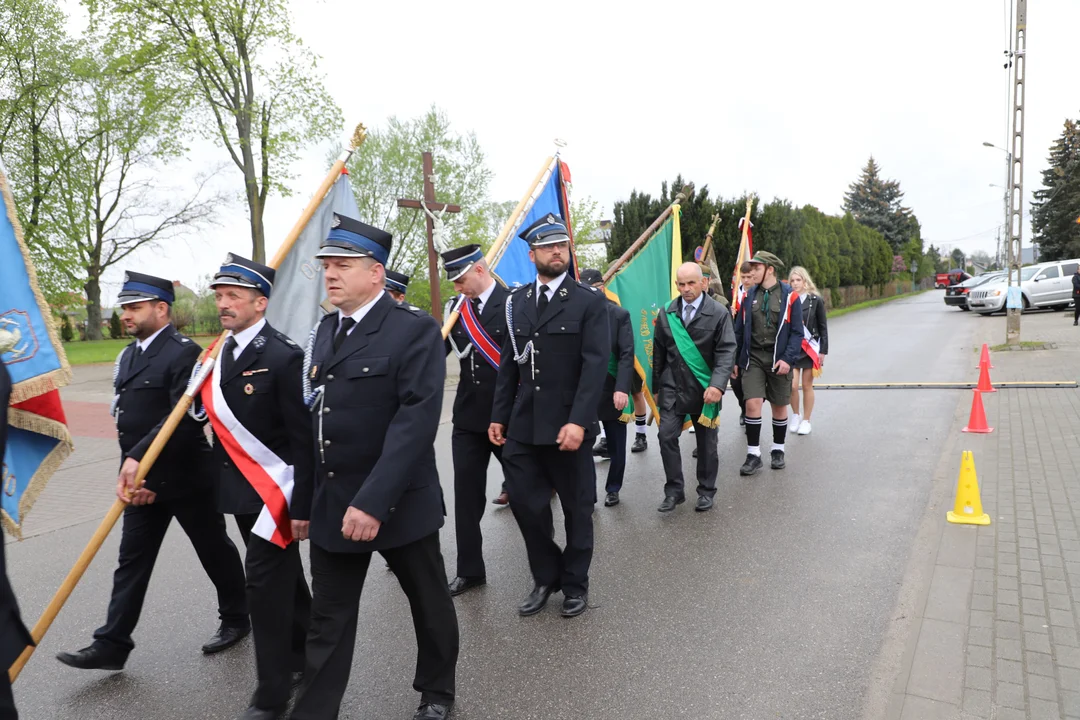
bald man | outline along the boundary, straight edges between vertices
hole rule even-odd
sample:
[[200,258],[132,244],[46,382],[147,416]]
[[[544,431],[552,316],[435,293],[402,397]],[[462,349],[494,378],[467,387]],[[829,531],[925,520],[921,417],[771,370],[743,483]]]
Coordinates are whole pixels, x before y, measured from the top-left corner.
[[697,263],[685,263],[677,269],[678,295],[657,318],[654,339],[652,387],[659,388],[657,402],[660,412],[659,439],[666,480],[660,512],[669,512],[685,501],[682,461],[679,440],[685,420],[689,416],[694,425],[697,445],[697,461],[698,499],[694,510],[704,512],[713,508],[719,462],[717,429],[721,397],[735,363],[736,343],[731,312],[706,294],[708,283]]

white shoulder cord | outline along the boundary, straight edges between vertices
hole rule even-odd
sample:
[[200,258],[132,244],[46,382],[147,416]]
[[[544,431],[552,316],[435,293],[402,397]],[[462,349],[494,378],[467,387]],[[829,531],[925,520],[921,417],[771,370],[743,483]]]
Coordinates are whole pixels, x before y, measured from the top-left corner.
[[[459,350],[451,332],[447,337],[450,343],[451,348],[459,360],[468,357],[473,348],[472,343],[468,343],[464,350]],[[464,295],[460,295],[460,301],[456,309],[460,315],[461,308],[466,299]],[[444,313],[446,315],[450,315],[450,308],[453,303],[453,299],[447,303]]]
[[512,312],[513,295],[512,294],[506,299],[505,309],[506,323],[512,346],[514,356],[513,360],[519,364],[523,364],[528,361],[531,369],[532,377],[535,377],[535,369],[534,358],[535,352],[533,342],[531,339],[527,342],[523,350],[519,352],[513,327]]
[[118,422],[118,411],[119,394],[116,390],[116,386],[119,375],[121,363],[124,356],[130,346],[121,350],[117,356],[114,365],[112,378],[114,391],[114,395],[110,407],[110,415],[114,418],[114,422]]
[[[201,388],[201,384],[197,378],[202,370],[203,364],[201,358],[193,367],[188,386],[188,390],[192,397],[192,402],[186,413],[193,419],[201,423],[206,421],[207,415],[205,408],[202,403],[198,392],[191,389],[198,383]],[[211,374],[203,382],[213,382],[212,368],[210,369]],[[233,334],[229,332],[229,338]]]
[[320,319],[311,330],[304,354],[302,376],[302,386],[304,401],[308,408],[318,416],[318,445],[321,462],[325,462],[323,434],[323,424],[325,385],[321,385],[313,389],[311,385],[311,369],[313,358],[313,353],[317,335],[322,320]]

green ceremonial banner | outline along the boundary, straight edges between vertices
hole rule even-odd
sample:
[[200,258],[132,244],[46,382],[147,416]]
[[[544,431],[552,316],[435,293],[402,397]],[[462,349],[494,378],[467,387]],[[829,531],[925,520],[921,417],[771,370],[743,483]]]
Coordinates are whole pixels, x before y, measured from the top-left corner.
[[635,369],[643,379],[645,399],[658,419],[660,414],[654,403],[655,389],[651,387],[653,337],[655,320],[674,296],[674,275],[682,258],[679,219],[679,206],[675,205],[671,215],[645,244],[606,284],[607,294],[630,314],[635,340]]

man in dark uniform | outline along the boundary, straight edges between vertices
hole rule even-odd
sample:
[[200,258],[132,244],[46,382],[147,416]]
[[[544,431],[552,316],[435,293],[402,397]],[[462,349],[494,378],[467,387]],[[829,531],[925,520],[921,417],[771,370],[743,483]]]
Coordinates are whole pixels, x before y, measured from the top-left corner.
[[175,517],[189,538],[205,570],[217,589],[221,625],[218,631],[202,649],[205,654],[215,653],[234,645],[250,633],[243,568],[237,549],[227,535],[224,517],[214,509],[212,451],[199,421],[185,416],[169,440],[140,489],[133,488],[138,465],[167,418],[184,393],[201,349],[169,323],[174,285],[168,280],[128,271],[118,301],[123,309],[121,319],[128,333],[136,338],[118,357],[114,375],[114,411],[123,460],[116,491],[119,498],[130,505],[124,511],[119,557],[106,624],[94,632],[94,644],[75,652],[61,652],[56,657],[62,662],[76,668],[120,670],[134,646],[132,637],[159,550],[171,520]]
[[[604,456],[610,459],[606,484],[605,507],[618,505],[625,472],[626,458],[627,424],[633,416],[633,406],[629,406],[631,388],[631,379],[634,374],[634,345],[629,312],[605,296],[605,308],[607,312],[610,336],[610,354],[598,414],[607,441],[604,447]],[[596,288],[602,293],[604,287],[602,274],[596,269],[585,269],[580,272],[581,282]]]
[[[384,290],[386,261],[392,245],[391,235],[355,220],[335,215],[331,232],[316,256],[322,259],[328,299],[339,310],[322,319],[312,340],[310,365],[306,373],[315,391],[311,399],[317,450],[313,485],[299,481],[293,515],[294,523],[310,519],[313,603],[304,679],[291,717],[295,720],[332,720],[337,718],[352,664],[361,592],[373,552],[378,550],[398,579],[410,603],[418,647],[414,689],[421,693],[421,704],[413,720],[442,720],[449,715],[454,699],[459,636],[455,609],[449,591],[438,537],[445,513],[434,448],[444,390],[445,358],[440,328],[431,316],[411,306],[396,303]],[[364,659],[376,659],[369,650]],[[310,507],[309,518],[300,511]]]
[[[0,538],[0,667],[9,668],[22,653],[27,646],[34,644],[31,636],[22,621],[16,599],[6,573],[6,563],[2,538]],[[4,412],[0,425],[0,463],[2,463],[7,448],[8,413],[12,384],[4,363],[0,362],[0,411]],[[8,673],[5,671],[0,682],[0,720],[17,720],[18,716],[13,697]],[[11,348],[0,348],[1,354]]]
[[230,253],[211,283],[223,329],[230,331],[213,374],[204,387],[203,397],[212,392],[212,403],[204,404],[216,437],[214,458],[218,473],[218,507],[224,513],[233,514],[246,545],[245,569],[256,660],[257,686],[249,706],[240,720],[274,720],[284,712],[294,680],[304,670],[304,651],[312,604],[300,557],[298,541],[307,538],[303,531],[294,538],[288,510],[296,477],[311,478],[315,453],[310,418],[302,390],[303,352],[290,338],[272,328],[264,318],[275,276],[274,269]]
[[680,295],[657,318],[654,336],[652,383],[658,390],[657,402],[661,413],[659,437],[666,480],[660,512],[669,512],[685,500],[685,488],[679,439],[687,416],[691,418],[696,433],[698,496],[695,511],[707,511],[713,507],[719,463],[717,426],[721,398],[734,365],[736,345],[730,312],[706,294],[707,284],[697,263],[685,263],[678,268],[676,277]]
[[[562,614],[566,617],[578,616],[587,609],[588,575],[593,549],[592,512],[596,494],[591,445],[597,426],[597,415],[610,353],[607,313],[602,296],[592,287],[576,282],[568,273],[570,259],[569,238],[564,221],[550,213],[519,234],[531,247],[529,255],[537,269],[537,281],[514,291],[509,300],[508,340],[503,344],[489,434],[492,443],[504,445],[503,458],[512,509],[522,532],[535,585],[517,611],[524,617],[541,612],[552,592],[563,590]],[[564,551],[553,541],[552,489],[558,494],[564,511],[567,543]]]
[[460,304],[460,317],[451,330],[445,345],[448,354],[452,349],[460,360],[460,377],[454,403],[452,440],[455,498],[455,525],[457,552],[457,575],[450,583],[450,593],[455,596],[486,583],[486,571],[482,553],[482,536],[480,525],[486,503],[487,471],[491,455],[501,462],[502,448],[491,443],[487,436],[502,345],[506,338],[505,301],[509,293],[492,277],[479,245],[472,244],[442,253],[446,276],[460,296],[448,302],[444,311],[445,318]]
[[386,269],[385,289],[395,301],[402,303],[406,301],[406,295],[407,289],[410,279],[408,275],[388,269]]

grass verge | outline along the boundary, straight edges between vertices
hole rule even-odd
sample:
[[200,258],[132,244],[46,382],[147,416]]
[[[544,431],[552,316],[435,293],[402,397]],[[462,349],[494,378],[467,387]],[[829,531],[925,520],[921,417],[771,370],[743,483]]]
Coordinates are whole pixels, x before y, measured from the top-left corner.
[[[131,342],[132,338],[128,337],[119,339],[109,339],[98,341],[75,341],[63,344],[65,353],[71,366],[105,363],[113,363],[121,350]],[[196,336],[192,338],[201,346],[205,347],[215,336]]]
[[928,290],[918,290],[918,291],[901,294],[888,297],[874,299],[846,307],[829,310],[827,314],[827,318],[835,318],[853,312],[881,305],[896,300],[912,297],[930,291]]

